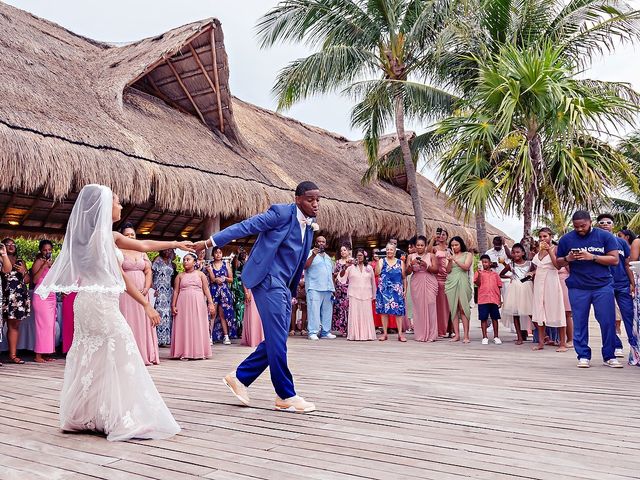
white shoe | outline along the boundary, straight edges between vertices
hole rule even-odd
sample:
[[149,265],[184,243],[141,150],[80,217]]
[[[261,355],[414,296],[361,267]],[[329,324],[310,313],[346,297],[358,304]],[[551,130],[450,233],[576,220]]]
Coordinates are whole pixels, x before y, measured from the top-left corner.
[[310,334],[308,337],[308,339],[314,341],[318,341],[319,339],[318,335],[316,334]]
[[302,397],[296,395],[296,396],[286,399],[281,399],[277,396],[275,403],[275,409],[280,411],[284,411],[298,413],[307,413],[315,411],[316,407],[313,403],[305,401]]
[[585,358],[581,358],[578,360],[577,367],[580,368],[589,368],[590,366],[590,360]]
[[489,343],[489,339],[487,338],[483,338],[481,342],[482,345],[488,345]]
[[223,340],[223,344],[226,345],[231,345],[231,342],[228,335],[224,335]]
[[498,337],[494,337],[493,342],[497,345],[501,345],[502,343],[501,339]]
[[624,357],[624,353],[622,348],[616,348],[614,353],[616,358],[622,358]]
[[337,336],[329,332],[325,334],[320,336],[321,339],[335,339],[336,337]]
[[623,368],[623,366],[618,359],[615,358],[611,359],[610,359],[602,363],[606,366],[614,368]]
[[223,378],[223,382],[230,390],[238,400],[246,406],[249,406],[250,402],[246,386],[239,381],[236,377],[234,371]]
[[210,346],[213,346],[213,341],[210,337]]

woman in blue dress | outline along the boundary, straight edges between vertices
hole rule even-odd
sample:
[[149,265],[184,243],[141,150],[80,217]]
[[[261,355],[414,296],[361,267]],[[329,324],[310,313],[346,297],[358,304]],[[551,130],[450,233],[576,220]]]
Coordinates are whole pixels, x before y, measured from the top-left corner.
[[214,248],[213,255],[214,261],[206,267],[210,283],[211,296],[216,307],[217,317],[221,322],[214,322],[213,335],[213,341],[219,341],[221,338],[224,345],[231,345],[230,337],[237,338],[237,327],[235,323],[235,318],[233,304],[233,298],[229,286],[233,280],[231,266],[223,260],[223,254],[221,248]]
[[163,347],[170,345],[171,341],[172,316],[171,307],[171,303],[173,292],[173,280],[176,270],[173,260],[173,250],[169,249],[158,252],[159,256],[155,258],[152,264],[152,284],[155,291],[155,302],[154,307],[160,315],[161,319],[157,327],[158,344]]
[[400,259],[396,259],[396,248],[395,244],[389,243],[386,247],[386,257],[377,263],[376,268],[376,273],[379,277],[379,282],[376,295],[376,312],[380,314],[383,326],[383,334],[378,340],[383,341],[388,339],[387,332],[389,315],[395,315],[398,329],[398,340],[406,343],[406,339],[402,333],[402,325],[404,317],[406,313],[406,282],[404,262]]

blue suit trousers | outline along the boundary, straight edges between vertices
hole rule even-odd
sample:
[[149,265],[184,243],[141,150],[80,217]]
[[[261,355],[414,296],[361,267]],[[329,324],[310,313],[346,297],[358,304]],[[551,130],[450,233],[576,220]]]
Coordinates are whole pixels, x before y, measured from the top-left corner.
[[280,281],[268,274],[263,281],[252,289],[252,294],[262,321],[265,340],[259,344],[255,351],[240,364],[236,371],[236,378],[247,387],[255,381],[268,366],[270,370],[271,380],[277,395],[283,399],[289,398],[296,395],[292,375],[287,364],[287,343],[291,313],[291,293],[289,288]]
[[[634,347],[637,345],[637,340],[634,334],[633,330],[634,312],[633,299],[630,292],[630,287],[628,286],[624,288],[614,288],[614,292],[616,301],[621,314],[622,319],[626,331],[629,344]],[[615,339],[615,349],[622,349],[623,345],[621,340],[616,334]]]
[[615,358],[614,352],[615,348],[615,298],[612,284],[607,286],[592,290],[569,288],[568,292],[573,315],[574,329],[574,346],[578,359],[591,359],[591,350],[588,344],[589,336],[589,318],[591,305],[593,305],[596,319],[600,327],[602,338],[602,355],[604,361]]

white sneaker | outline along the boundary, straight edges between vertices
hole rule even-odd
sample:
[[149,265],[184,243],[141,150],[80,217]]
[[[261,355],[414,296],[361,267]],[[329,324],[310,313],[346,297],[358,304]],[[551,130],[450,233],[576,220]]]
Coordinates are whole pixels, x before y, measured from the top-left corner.
[[226,345],[231,345],[231,342],[228,335],[224,335],[223,340],[223,344]]
[[481,344],[484,345],[488,345],[489,343],[489,339],[487,338],[483,338]]
[[317,334],[310,334],[308,337],[309,340],[315,341],[319,340],[319,338]]
[[577,367],[580,368],[589,368],[590,366],[590,360],[585,358],[581,358],[578,360]]
[[275,409],[281,411],[300,413],[309,413],[315,411],[316,409],[315,405],[311,402],[307,402],[304,398],[296,395],[296,396],[286,399],[281,399],[277,396],[275,403]]
[[616,358],[622,358],[624,357],[624,353],[622,348],[616,348],[614,353]]
[[336,335],[332,334],[330,332],[320,336],[321,339],[333,339],[337,338]]
[[614,358],[603,362],[604,365],[607,366],[614,368],[623,368],[623,366],[618,359]]
[[502,343],[501,339],[498,337],[494,337],[493,342],[497,345],[501,345]]

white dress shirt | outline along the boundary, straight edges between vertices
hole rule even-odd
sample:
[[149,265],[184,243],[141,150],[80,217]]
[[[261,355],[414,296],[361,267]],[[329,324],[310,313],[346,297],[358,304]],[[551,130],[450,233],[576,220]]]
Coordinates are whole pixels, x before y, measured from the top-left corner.
[[305,234],[306,232],[307,223],[307,218],[301,210],[297,207],[296,206],[297,218],[300,223],[301,234],[302,242],[304,243]]

